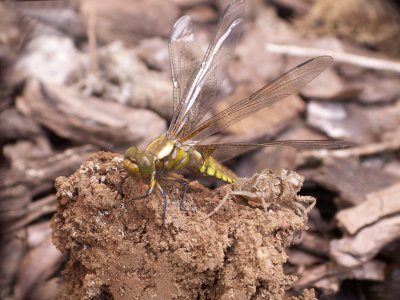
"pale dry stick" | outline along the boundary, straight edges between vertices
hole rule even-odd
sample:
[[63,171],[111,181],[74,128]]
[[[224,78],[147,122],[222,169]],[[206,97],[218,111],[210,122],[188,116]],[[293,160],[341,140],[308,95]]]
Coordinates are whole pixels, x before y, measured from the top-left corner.
[[323,149],[302,151],[298,156],[298,163],[301,164],[305,161],[312,159],[319,159],[321,160],[327,157],[335,157],[342,158],[353,157],[357,157],[376,154],[377,153],[396,150],[400,148],[400,140],[395,137],[392,141],[377,143],[373,143],[365,145],[359,146],[354,147],[346,149],[330,150]]
[[282,45],[270,43],[265,44],[265,50],[270,52],[282,54],[287,54],[295,56],[308,57],[315,56],[328,55],[333,57],[336,62],[342,62],[360,66],[362,67],[380,70],[385,70],[400,73],[400,62],[389,60],[373,58],[364,56],[341,52],[329,50],[314,48],[310,48],[291,45]]
[[91,65],[91,71],[92,71],[94,75],[98,75],[98,69],[97,50],[96,45],[97,43],[95,27],[96,23],[96,8],[95,1],[91,0],[89,3],[88,15],[87,22],[87,32],[89,45],[89,49]]

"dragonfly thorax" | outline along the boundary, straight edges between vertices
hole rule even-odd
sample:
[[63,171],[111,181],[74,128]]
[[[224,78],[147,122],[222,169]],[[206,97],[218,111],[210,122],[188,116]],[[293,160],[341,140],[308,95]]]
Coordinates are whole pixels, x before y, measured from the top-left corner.
[[[162,136],[152,141],[147,147],[146,150],[142,151],[135,147],[131,147],[126,151],[124,161],[124,166],[128,173],[134,177],[137,177],[151,175],[157,171],[155,170],[178,170],[187,166],[190,160],[191,154],[190,147],[182,147],[181,143],[177,140],[169,139],[164,136]],[[199,158],[197,158],[192,161],[197,165]]]
[[156,168],[168,171],[171,170],[178,170],[190,165],[192,151],[191,147],[187,145],[183,145],[179,140],[171,139],[165,136],[161,136],[150,143],[146,150],[147,151],[151,152],[156,161]]

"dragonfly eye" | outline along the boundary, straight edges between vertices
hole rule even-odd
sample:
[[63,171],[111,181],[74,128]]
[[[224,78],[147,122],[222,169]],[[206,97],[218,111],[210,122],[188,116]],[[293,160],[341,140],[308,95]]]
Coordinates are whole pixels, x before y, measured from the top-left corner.
[[128,149],[125,154],[125,158],[123,164],[125,168],[130,175],[140,175],[140,169],[136,161],[136,156],[138,152],[138,150],[136,147],[132,147]]
[[125,159],[128,159],[134,161],[136,160],[136,156],[139,151],[136,147],[130,147],[125,153]]
[[149,175],[153,173],[155,169],[155,161],[153,157],[150,153],[146,152],[140,152],[136,154],[136,162],[139,167],[140,171],[141,174],[145,175]]

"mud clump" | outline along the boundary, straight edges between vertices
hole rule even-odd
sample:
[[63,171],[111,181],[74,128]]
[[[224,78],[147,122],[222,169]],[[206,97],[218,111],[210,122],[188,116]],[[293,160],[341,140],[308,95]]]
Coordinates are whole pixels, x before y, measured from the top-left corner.
[[[283,273],[283,265],[287,258],[285,249],[293,239],[293,234],[306,229],[306,217],[295,212],[290,205],[286,208],[278,206],[280,202],[287,203],[287,199],[275,198],[273,209],[266,214],[264,207],[251,205],[243,197],[233,194],[215,214],[203,221],[232,189],[233,185],[226,185],[216,190],[209,190],[196,182],[190,182],[185,202],[186,211],[180,211],[179,206],[183,189],[181,184],[168,181],[160,181],[168,197],[165,225],[162,219],[163,203],[158,191],[143,200],[129,201],[132,197],[145,194],[147,187],[146,183],[129,178],[123,188],[124,202],[120,196],[116,197],[121,179],[125,176],[120,155],[103,152],[93,154],[70,178],[59,177],[56,181],[58,208],[52,220],[53,240],[58,249],[69,254],[69,259],[63,272],[65,280],[57,298],[70,299],[263,299],[281,299],[297,278]],[[270,172],[263,180],[271,180],[276,188],[288,189],[289,183]],[[295,197],[287,191],[282,190],[280,194],[285,197]],[[241,182],[241,190],[246,189]]]

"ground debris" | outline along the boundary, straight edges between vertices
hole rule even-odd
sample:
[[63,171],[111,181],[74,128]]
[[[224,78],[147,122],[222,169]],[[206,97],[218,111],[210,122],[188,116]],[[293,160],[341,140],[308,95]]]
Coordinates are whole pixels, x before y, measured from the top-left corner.
[[[147,144],[149,138],[147,132],[153,132],[155,138],[165,130],[165,121],[154,113],[146,110],[129,108],[121,104],[113,102],[109,103],[99,98],[86,96],[71,87],[60,86],[42,83],[36,80],[33,80],[27,83],[27,87],[23,96],[17,99],[17,106],[19,111],[25,115],[35,119],[37,122],[46,126],[62,137],[67,138],[83,143],[90,143],[106,149],[116,149],[122,151],[131,145],[137,143],[142,143]],[[85,126],[85,124],[90,124],[90,126]]]
[[[283,264],[287,258],[284,250],[290,243],[290,235],[306,229],[305,219],[292,211],[278,209],[267,219],[263,210],[238,203],[230,203],[229,208],[202,222],[207,213],[221,198],[229,186],[211,191],[192,181],[184,204],[188,212],[179,211],[181,186],[163,181],[168,198],[165,226],[163,226],[161,197],[156,194],[139,201],[127,201],[124,208],[120,197],[114,198],[122,177],[120,156],[110,153],[100,152],[92,155],[70,178],[60,177],[56,180],[58,209],[52,220],[53,241],[62,252],[69,254],[70,259],[63,273],[66,281],[59,295],[96,299],[107,294],[122,299],[156,296],[166,299],[177,298],[223,299],[227,297],[246,299],[255,296],[261,298],[268,294],[270,298],[280,298],[295,280],[294,276],[283,275]],[[289,184],[300,188],[302,179],[293,172],[282,172],[287,183],[280,186],[286,198],[296,193],[288,188]],[[123,197],[127,199],[144,192],[146,187],[130,178],[123,188]],[[255,180],[255,188],[260,189],[265,182]]]
[[400,208],[398,199],[400,192],[399,184],[397,183],[389,187],[369,194],[366,200],[357,206],[340,211],[336,216],[339,226],[347,234],[343,238],[331,241],[331,256],[338,264],[349,267],[357,266],[372,259],[378,253],[387,245],[400,237],[399,229],[400,223],[400,215],[399,217]]
[[391,242],[397,240],[400,236],[399,230],[398,229],[400,225],[400,216],[394,216],[389,218],[380,220],[374,224],[359,231],[355,236],[347,237],[337,240],[331,240],[331,257],[339,264],[345,266],[357,266],[370,260],[377,255],[382,248]]
[[336,218],[339,224],[338,225],[342,230],[348,234],[353,235],[362,228],[370,225],[384,218],[389,218],[400,213],[400,203],[398,200],[400,196],[400,183],[395,183],[395,184],[372,193],[366,194],[366,200],[357,206],[340,211],[336,216]]
[[343,207],[347,207],[350,205],[356,205],[363,202],[367,194],[371,193],[395,183],[399,180],[397,176],[392,175],[379,168],[366,166],[360,163],[357,159],[351,158],[330,158],[325,161],[324,166],[309,173],[310,178],[314,181],[326,187],[339,193],[339,197],[337,201],[338,206]]
[[298,281],[293,284],[293,287],[299,289],[306,286],[312,285],[320,289],[328,291],[339,291],[341,281],[347,279],[371,280],[380,281],[384,280],[385,276],[385,264],[379,261],[373,260],[365,263],[359,266],[351,267],[344,267],[332,262],[328,262],[310,267],[303,271]]

